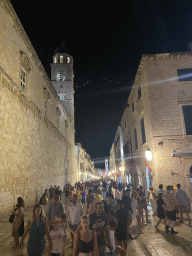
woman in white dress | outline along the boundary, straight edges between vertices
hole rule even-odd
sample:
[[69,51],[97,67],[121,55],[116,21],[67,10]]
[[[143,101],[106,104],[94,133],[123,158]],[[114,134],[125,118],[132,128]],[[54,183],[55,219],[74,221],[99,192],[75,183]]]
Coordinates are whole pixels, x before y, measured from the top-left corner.
[[133,212],[132,216],[132,220],[134,220],[137,216],[138,212],[137,211],[138,205],[137,196],[137,192],[135,191],[132,192],[131,200],[131,204]]

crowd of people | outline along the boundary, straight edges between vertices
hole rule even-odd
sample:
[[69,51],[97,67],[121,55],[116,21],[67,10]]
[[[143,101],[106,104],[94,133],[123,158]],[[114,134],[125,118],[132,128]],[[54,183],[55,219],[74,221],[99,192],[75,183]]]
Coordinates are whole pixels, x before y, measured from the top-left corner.
[[164,220],[165,229],[166,233],[175,234],[179,233],[173,229],[177,218],[183,223],[183,213],[187,214],[189,226],[192,223],[189,215],[189,208],[190,202],[184,190],[181,189],[181,185],[177,183],[177,190],[175,191],[172,186],[167,186],[166,190],[161,183],[158,191],[154,191],[153,186],[149,187],[149,191],[147,191],[140,185],[136,190],[133,190],[131,184],[125,184],[111,180],[107,181],[103,180],[89,182],[77,183],[72,187],[68,182],[63,191],[66,198],[66,209],[64,209],[64,205],[61,201],[62,192],[59,186],[51,187],[45,191],[40,199],[39,203],[34,206],[31,218],[30,217],[24,230],[24,219],[23,215],[24,207],[24,200],[19,196],[17,204],[14,208],[9,220],[12,224],[12,234],[15,243],[15,247],[22,246],[25,238],[29,235],[27,250],[29,256],[41,256],[44,252],[46,237],[49,243],[50,256],[61,256],[65,254],[66,234],[66,227],[71,233],[71,244],[74,256],[93,256],[113,255],[118,252],[122,256],[126,255],[128,239],[133,239],[130,230],[130,226],[133,220],[136,220],[138,234],[143,232],[143,222],[149,223],[148,215],[148,205],[152,207],[153,217],[157,216],[158,220],[155,226],[156,230],[159,231],[159,224]]

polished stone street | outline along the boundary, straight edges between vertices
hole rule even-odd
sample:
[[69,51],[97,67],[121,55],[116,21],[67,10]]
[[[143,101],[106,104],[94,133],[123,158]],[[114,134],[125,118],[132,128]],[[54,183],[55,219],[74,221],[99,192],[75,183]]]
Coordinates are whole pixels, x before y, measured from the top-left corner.
[[[146,256],[157,255],[166,255],[183,256],[192,255],[192,248],[189,246],[192,245],[192,226],[188,226],[188,222],[184,219],[184,223],[177,222],[175,229],[180,233],[176,235],[167,234],[165,231],[164,224],[160,224],[158,233],[154,227],[157,219],[153,220],[151,216],[149,224],[143,226],[143,234],[137,236],[136,223],[134,222],[131,228],[131,232],[134,239],[128,239],[128,244],[127,255],[134,256],[141,256],[148,255]],[[13,242],[13,238],[11,236],[11,225],[8,221],[9,216],[0,219],[1,230],[0,228],[0,255],[5,256],[27,256],[27,237],[24,243],[24,247],[19,249],[12,249]],[[70,239],[70,234],[67,230],[67,243],[65,249],[65,256],[73,255],[72,254]],[[31,209],[27,209],[29,210],[25,210],[25,223],[30,217],[31,213]],[[48,256],[48,249],[47,246],[43,255]],[[64,204],[65,208],[66,210],[66,204]]]

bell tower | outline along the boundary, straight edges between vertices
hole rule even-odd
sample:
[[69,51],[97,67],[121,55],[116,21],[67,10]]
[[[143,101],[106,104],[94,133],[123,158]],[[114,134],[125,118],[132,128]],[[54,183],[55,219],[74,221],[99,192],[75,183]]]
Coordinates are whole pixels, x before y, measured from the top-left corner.
[[59,53],[57,50],[54,54],[53,58],[53,62],[51,65],[51,82],[55,89],[70,119],[74,121],[74,89],[73,80],[74,76],[73,69],[73,57],[65,53]]

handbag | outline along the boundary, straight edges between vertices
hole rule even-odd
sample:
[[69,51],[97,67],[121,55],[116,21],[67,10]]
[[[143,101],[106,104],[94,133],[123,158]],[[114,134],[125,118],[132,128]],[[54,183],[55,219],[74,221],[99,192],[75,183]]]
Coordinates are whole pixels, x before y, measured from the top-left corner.
[[9,218],[9,222],[12,223],[13,223],[14,217],[16,215],[12,214]]

